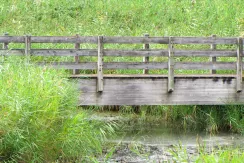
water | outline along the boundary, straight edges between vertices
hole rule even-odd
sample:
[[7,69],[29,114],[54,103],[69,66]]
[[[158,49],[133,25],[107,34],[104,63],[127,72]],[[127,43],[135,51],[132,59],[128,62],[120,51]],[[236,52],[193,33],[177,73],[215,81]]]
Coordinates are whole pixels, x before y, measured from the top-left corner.
[[125,124],[120,128],[119,133],[116,137],[108,139],[108,142],[111,143],[117,144],[117,148],[111,157],[105,161],[110,162],[136,162],[140,163],[145,162],[154,162],[175,161],[180,159],[175,157],[174,152],[175,150],[178,158],[180,152],[184,151],[181,157],[186,159],[190,158],[192,159],[187,161],[189,162],[193,161],[195,157],[199,154],[199,149],[201,148],[208,152],[210,152],[214,149],[221,147],[240,147],[244,146],[244,137],[238,134],[227,133],[221,132],[214,135],[204,131],[195,131],[187,132],[178,127],[174,125],[168,124],[164,122],[154,121],[143,121],[136,119],[122,117],[117,114],[111,113],[94,114],[91,118],[102,121],[116,121]]

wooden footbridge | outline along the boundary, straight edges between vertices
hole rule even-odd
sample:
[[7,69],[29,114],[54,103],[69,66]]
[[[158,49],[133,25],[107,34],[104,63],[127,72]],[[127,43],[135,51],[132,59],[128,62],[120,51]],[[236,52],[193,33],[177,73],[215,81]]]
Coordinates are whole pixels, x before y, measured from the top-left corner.
[[[0,42],[4,46],[0,51],[1,56],[16,55],[22,55],[30,58],[38,56],[42,56],[43,62],[38,62],[39,65],[46,65],[58,68],[70,69],[74,73],[69,77],[74,78],[78,81],[78,88],[81,92],[80,99],[80,105],[193,105],[244,104],[243,81],[242,73],[243,65],[242,59],[243,55],[243,38],[226,38],[213,36],[209,37],[150,37],[146,35],[143,37],[119,37],[97,36],[78,36],[80,35],[66,37],[62,36],[11,36],[7,35],[0,36]],[[53,47],[58,45],[58,49]],[[41,45],[45,48],[40,49]]]

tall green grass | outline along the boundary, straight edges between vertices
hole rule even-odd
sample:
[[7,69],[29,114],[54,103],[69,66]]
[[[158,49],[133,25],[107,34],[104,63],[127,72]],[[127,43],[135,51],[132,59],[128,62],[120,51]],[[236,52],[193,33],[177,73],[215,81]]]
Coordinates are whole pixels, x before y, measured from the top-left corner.
[[17,0],[2,0],[0,6],[0,34],[7,31],[13,35],[21,35],[25,34],[40,35],[74,35],[78,33],[81,35],[122,35],[139,36],[146,32],[154,36],[207,36],[214,34],[221,36],[236,36],[243,35],[244,27],[244,13],[243,11],[244,5],[242,0],[234,0],[230,1],[226,0],[197,0],[193,1],[189,0],[125,0],[122,1],[118,0],[81,0],[27,0],[23,1]]
[[109,124],[102,124],[89,120],[87,114],[77,109],[77,100],[79,92],[76,89],[76,85],[68,80],[67,75],[64,71],[59,71],[45,67],[43,68],[32,65],[22,60],[17,60],[13,58],[8,58],[10,59],[0,66],[0,153],[0,161],[27,162],[51,162],[60,159],[86,159],[102,152],[102,143],[106,135],[113,132],[113,127]]

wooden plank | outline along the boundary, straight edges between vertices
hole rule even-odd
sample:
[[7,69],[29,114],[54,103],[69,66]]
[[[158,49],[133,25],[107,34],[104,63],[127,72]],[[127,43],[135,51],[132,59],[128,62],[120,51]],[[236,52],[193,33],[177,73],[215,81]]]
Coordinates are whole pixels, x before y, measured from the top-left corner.
[[103,36],[98,36],[98,51],[97,66],[97,92],[102,92],[103,90],[103,48],[104,50],[103,41]]
[[97,69],[97,62],[82,62],[78,64],[76,64],[73,62],[37,62],[36,64],[40,66],[48,66],[53,68],[66,69],[71,69],[69,70],[76,69],[81,69],[85,70],[88,69],[93,70]]
[[[30,52],[32,55],[39,56],[97,56],[97,49],[31,49]],[[206,50],[174,50],[174,56],[177,57],[229,57],[236,57],[237,55],[237,51],[235,50],[218,50],[214,51]],[[162,50],[154,49],[142,50],[144,49],[138,50],[125,50],[117,49],[119,50],[108,49],[104,49],[104,55],[102,56],[115,56],[119,57],[128,56],[134,57],[135,56],[143,56],[147,57],[152,56],[158,56],[167,57],[168,55],[168,50]],[[9,55],[10,54],[15,54],[16,56],[19,52],[19,54],[24,54],[23,51],[25,49],[12,49],[8,51]],[[7,51],[3,50],[0,49],[0,52],[7,52]]]
[[25,55],[25,49],[12,49],[10,50],[0,49],[0,54],[13,55]]
[[[97,37],[95,36],[80,36],[77,41],[76,36],[32,36],[31,41],[33,43],[90,43],[97,44]],[[113,43],[134,44],[139,44],[137,43],[144,44],[168,44],[169,37],[151,37],[147,38],[141,37],[123,37],[115,36],[111,37],[107,36],[104,36],[104,43]],[[175,45],[176,44],[236,44],[237,42],[236,38],[228,37],[230,38],[217,38],[216,40],[211,38],[212,37],[174,37],[172,39]],[[25,36],[0,36],[0,43],[11,43],[9,42],[16,43],[24,43],[25,41]]]
[[[148,63],[149,63],[149,56],[144,56],[143,58],[143,62]],[[149,48],[149,44],[144,44],[143,47],[144,49],[148,50]],[[143,74],[148,74],[149,72],[149,70],[148,69],[144,69],[143,72]],[[149,36],[149,34],[145,34],[144,37],[148,38]]]
[[[215,63],[209,62],[175,62],[174,69],[191,70],[208,70],[212,69],[227,70],[236,70],[236,62],[219,62]],[[168,63],[166,62],[152,62],[148,63],[138,62],[104,62],[103,65],[103,69],[168,69]],[[97,62],[81,62],[78,64],[76,64],[72,62],[40,62],[36,64],[43,65],[48,65],[55,68],[74,69],[97,69]]]
[[236,57],[237,53],[236,50],[176,50],[175,48],[174,52],[174,56],[177,57],[182,57],[180,56],[189,57]]
[[104,36],[104,43],[111,43],[128,44],[168,44],[168,39],[170,38],[166,37],[147,37],[149,38],[141,37],[132,37],[126,36],[128,37],[122,36],[123,37],[119,36],[117,37],[115,36],[111,37],[107,36]]
[[[210,57],[210,61],[214,63],[217,62],[217,58],[214,56],[215,57]],[[216,44],[211,44],[210,47],[211,50],[216,50]],[[212,74],[216,74],[216,70],[212,70],[214,69],[210,70],[211,75]],[[212,35],[213,38],[216,39],[216,35]]]
[[205,79],[207,78],[202,79],[180,78],[175,78],[175,86],[174,93],[170,94],[168,93],[167,84],[167,78],[153,79],[123,79],[104,79],[104,90],[102,94],[96,93],[96,79],[78,79],[78,84],[77,88],[81,92],[80,99],[80,105],[214,105],[237,104],[244,104],[244,92],[236,93],[236,79],[232,78],[227,82],[223,82],[223,80]]
[[[93,36],[78,36],[80,37],[74,36],[32,36],[32,43],[90,43],[97,44],[97,37]],[[1,37],[0,40],[1,42]]]
[[228,37],[230,38],[220,38],[204,37],[172,37],[172,40],[174,44],[236,44],[237,42],[236,38]]
[[[7,50],[8,48],[8,44],[10,43],[6,42],[2,44],[4,45],[3,46],[2,49]],[[9,34],[7,33],[5,33],[4,36],[9,36]]]
[[41,56],[97,56],[97,49],[32,49],[31,52],[32,55]]
[[[32,49],[31,52],[32,55],[41,56],[97,56],[97,49],[76,49],[78,50],[72,49]],[[116,56],[120,57],[127,56],[168,56],[168,50],[142,50],[144,49],[138,50],[125,50],[117,49],[119,50],[108,49],[104,49],[104,55],[102,56]],[[236,51],[234,52],[236,53]],[[236,56],[236,54],[234,55]]]
[[171,37],[169,37],[169,46],[168,44],[169,48],[168,46],[169,50],[168,63],[168,91],[169,93],[174,91],[174,58],[173,45],[171,41]]
[[237,84],[236,89],[237,92],[241,92],[242,90],[242,71],[243,67],[242,63],[243,51],[243,42],[242,38],[238,38],[237,40],[238,44],[236,45],[238,45],[237,54],[237,78],[236,76],[237,80]]
[[[144,79],[152,78],[150,79],[161,78],[168,78],[168,75],[160,74],[103,74],[103,78],[116,79],[124,78],[133,79]],[[233,78],[236,78],[236,75],[234,74],[175,74],[174,77],[177,78],[190,78],[194,80],[194,79],[203,78],[208,78],[216,80],[222,79],[228,81]],[[97,74],[80,74],[76,75],[71,75],[68,77],[73,78],[97,78]]]
[[[79,64],[79,60],[80,60],[79,56],[75,55],[77,56],[74,56],[74,60],[76,64]],[[75,50],[76,50],[80,49],[80,43],[75,43]],[[73,69],[73,74],[79,74],[79,69]],[[78,40],[79,36],[79,35],[77,34],[76,36]]]
[[30,55],[31,45],[31,36],[27,35],[25,37],[25,55],[28,56]]
[[25,36],[0,36],[0,43],[25,43]]

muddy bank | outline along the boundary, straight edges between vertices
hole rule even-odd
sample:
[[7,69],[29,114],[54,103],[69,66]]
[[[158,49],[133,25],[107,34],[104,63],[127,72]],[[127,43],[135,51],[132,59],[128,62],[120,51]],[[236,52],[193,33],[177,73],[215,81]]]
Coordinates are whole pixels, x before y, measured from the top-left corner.
[[217,150],[221,148],[233,148],[237,147],[242,148],[244,145],[244,137],[238,134],[224,133],[209,134],[208,132],[204,131],[186,131],[177,127],[174,127],[174,125],[168,124],[161,121],[143,121],[136,119],[125,117],[120,116],[116,114],[108,113],[99,114],[93,115],[91,119],[96,120],[107,122],[115,121],[116,122],[122,124],[117,132],[117,136],[107,140],[108,148],[104,150],[103,155],[99,160],[101,162],[109,162],[114,163],[118,162],[125,163],[146,163],[150,162],[154,163],[167,162],[194,162],[201,152],[207,153],[211,153],[213,150]]

